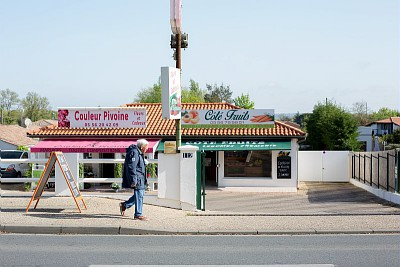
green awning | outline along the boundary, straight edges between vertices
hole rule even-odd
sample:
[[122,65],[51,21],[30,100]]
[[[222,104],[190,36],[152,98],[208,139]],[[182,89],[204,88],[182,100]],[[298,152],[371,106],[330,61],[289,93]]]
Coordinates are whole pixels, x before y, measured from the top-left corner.
[[[291,150],[291,141],[223,141],[217,140],[219,141],[182,141],[182,145],[191,145],[198,146],[199,150],[212,151],[216,151],[249,150]],[[164,151],[164,141],[161,141],[158,146],[157,151]]]

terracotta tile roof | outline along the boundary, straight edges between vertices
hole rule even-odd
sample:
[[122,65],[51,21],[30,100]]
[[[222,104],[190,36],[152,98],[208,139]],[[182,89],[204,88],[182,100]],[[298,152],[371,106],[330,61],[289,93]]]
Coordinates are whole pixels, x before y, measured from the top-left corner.
[[[175,136],[175,120],[162,119],[161,103],[135,103],[123,105],[123,107],[142,107],[147,109],[147,128],[124,128],[114,129],[82,128],[68,129],[70,128],[60,128],[55,125],[46,127],[39,130],[34,130],[28,133],[29,136],[34,137],[98,137],[108,138],[115,137],[162,137],[166,138]],[[182,129],[182,137],[222,138],[239,136],[244,137],[292,137],[305,138],[306,133],[297,128],[275,120],[275,127],[267,129],[214,129],[210,128],[206,129]],[[236,109],[239,107],[226,103],[182,103],[182,109]]]
[[369,126],[373,124],[392,124],[392,123],[396,125],[400,126],[400,117],[392,117],[388,118],[381,120],[370,123],[365,126]]
[[33,122],[32,123],[28,128],[40,128],[45,127],[51,125],[57,125],[58,123],[58,121],[56,120],[48,120],[42,119],[44,120],[41,120]]
[[38,143],[38,141],[28,137],[27,136],[28,129],[22,127],[18,125],[0,125],[0,140],[16,146],[30,146],[34,145]]

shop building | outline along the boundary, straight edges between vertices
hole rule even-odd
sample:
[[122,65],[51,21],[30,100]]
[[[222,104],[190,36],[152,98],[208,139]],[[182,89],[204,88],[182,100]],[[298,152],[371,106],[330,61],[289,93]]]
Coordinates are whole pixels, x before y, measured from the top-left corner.
[[[296,191],[298,181],[297,176],[297,158],[299,143],[306,138],[306,133],[297,128],[279,121],[274,121],[273,128],[182,128],[182,146],[187,145],[196,146],[205,153],[205,176],[207,185],[234,190],[257,191]],[[40,142],[30,150],[34,153],[48,153],[52,151],[61,151],[65,153],[80,153],[86,157],[95,155],[100,158],[105,157],[120,158],[124,156],[125,148],[140,138],[145,138],[150,141],[149,158],[158,158],[158,153],[164,153],[165,142],[176,140],[175,120],[162,119],[162,105],[158,103],[136,103],[124,105],[123,107],[138,108],[146,109],[147,115],[146,127],[142,128],[69,128],[53,125],[29,132],[28,136],[35,138],[40,138]],[[235,106],[227,103],[182,103],[182,110],[228,110],[239,109]],[[109,170],[105,175],[104,171],[97,176],[111,175],[113,171]]]

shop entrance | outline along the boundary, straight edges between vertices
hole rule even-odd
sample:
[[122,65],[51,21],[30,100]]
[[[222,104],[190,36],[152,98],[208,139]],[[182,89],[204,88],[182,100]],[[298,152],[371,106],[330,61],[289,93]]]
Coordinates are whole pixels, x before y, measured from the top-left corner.
[[217,164],[218,160],[217,159],[217,151],[205,151],[205,177],[206,185],[209,186],[218,186]]
[[[114,178],[114,164],[102,163],[104,164],[100,164],[100,165],[102,176],[98,176],[100,177],[107,178]],[[114,153],[101,153],[100,156],[100,158],[107,159],[114,159]]]

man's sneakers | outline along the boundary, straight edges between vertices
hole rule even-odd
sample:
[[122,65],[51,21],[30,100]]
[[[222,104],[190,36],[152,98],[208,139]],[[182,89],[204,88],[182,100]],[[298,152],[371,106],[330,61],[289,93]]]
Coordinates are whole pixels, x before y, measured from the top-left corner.
[[135,220],[148,221],[148,218],[144,216],[135,216],[134,219]]
[[120,212],[121,216],[125,216],[124,215],[126,208],[124,204],[124,202],[120,202],[119,206],[120,208]]

